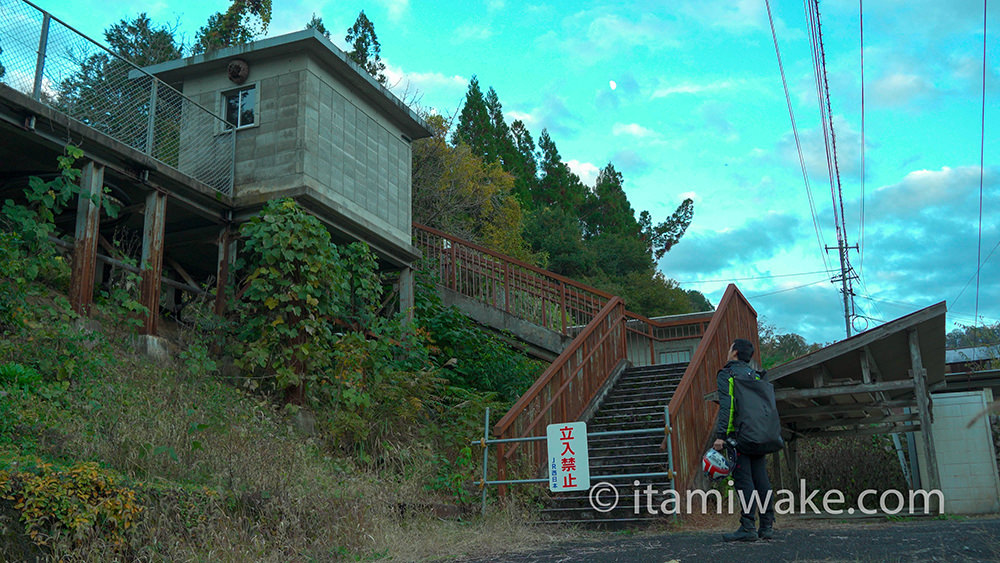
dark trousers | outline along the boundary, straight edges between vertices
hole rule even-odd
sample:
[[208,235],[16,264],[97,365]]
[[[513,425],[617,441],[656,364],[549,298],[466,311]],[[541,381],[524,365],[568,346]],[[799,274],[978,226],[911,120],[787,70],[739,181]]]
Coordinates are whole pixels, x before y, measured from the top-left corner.
[[[758,504],[751,496],[755,490],[764,508],[760,515],[760,527],[764,528],[772,526],[774,521],[774,514],[773,510],[774,500],[770,495],[771,487],[767,471],[766,456],[752,456],[738,453],[733,474],[734,485],[738,496],[736,501],[740,503],[741,519],[741,526],[747,529],[754,529],[755,520]],[[749,511],[744,510],[744,502],[749,504]],[[741,494],[744,501],[738,500]]]

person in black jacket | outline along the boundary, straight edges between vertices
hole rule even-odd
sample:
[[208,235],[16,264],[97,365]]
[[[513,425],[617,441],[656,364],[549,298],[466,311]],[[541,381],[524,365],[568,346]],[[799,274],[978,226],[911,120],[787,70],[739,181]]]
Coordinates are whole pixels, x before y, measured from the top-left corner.
[[[723,535],[724,541],[753,541],[772,538],[774,518],[773,503],[765,456],[748,455],[737,451],[736,463],[731,474],[738,494],[744,500],[740,505],[740,527],[737,531]],[[733,436],[735,429],[733,425],[739,405],[733,404],[732,389],[732,378],[750,378],[759,379],[759,374],[748,364],[754,353],[754,345],[747,339],[735,339],[731,346],[727,363],[718,373],[717,378],[719,403],[720,407],[715,427],[713,448],[721,451],[725,446],[725,440]],[[759,514],[759,530],[755,526],[755,516],[758,504],[750,497],[755,490],[764,508]],[[744,503],[749,504],[749,510],[744,510]]]

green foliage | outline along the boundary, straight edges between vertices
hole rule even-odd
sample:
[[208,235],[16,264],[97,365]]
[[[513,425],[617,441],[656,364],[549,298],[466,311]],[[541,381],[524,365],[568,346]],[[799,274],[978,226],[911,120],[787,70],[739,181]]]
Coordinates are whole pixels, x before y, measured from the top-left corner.
[[[418,221],[516,257],[529,260],[552,271],[575,279],[588,278],[601,280],[606,286],[624,287],[634,283],[637,275],[647,277],[639,284],[647,288],[662,285],[654,264],[681,239],[693,217],[693,201],[686,198],[665,221],[654,224],[650,212],[642,211],[637,219],[625,192],[624,178],[610,162],[601,170],[593,189],[587,188],[564,160],[548,131],[543,129],[536,143],[522,121],[514,121],[508,128],[499,98],[493,87],[484,95],[477,78],[472,77],[451,139],[456,151],[468,147],[470,154],[485,163],[496,163],[514,179],[510,192],[520,205],[523,216],[523,232],[516,223],[504,231],[508,237],[502,241],[506,247],[518,249],[519,255],[491,243],[477,229],[462,229],[462,220],[468,215],[458,206],[436,205],[421,201],[421,186],[435,184],[420,176],[436,167],[420,167],[427,162],[414,146],[414,214]],[[645,309],[644,314],[655,316],[693,310],[709,310],[712,306],[698,294],[689,296],[671,295],[664,301],[683,305],[661,309]],[[657,299],[645,299],[642,306],[650,308]],[[631,310],[639,308],[623,294]],[[469,198],[455,197],[455,201],[468,202]],[[675,288],[666,288],[669,293],[681,292]]]
[[135,490],[117,484],[118,478],[93,462],[84,462],[62,467],[36,459],[13,458],[0,459],[0,497],[13,502],[16,510],[20,511],[26,532],[37,545],[59,545],[78,546],[99,536],[119,547],[124,547],[130,530],[142,508],[137,502]]
[[212,374],[216,372],[218,368],[218,364],[210,355],[207,347],[201,343],[195,342],[188,345],[179,355],[187,370],[192,374]]
[[107,44],[113,52],[139,67],[145,67],[167,61],[178,59],[183,55],[181,46],[174,37],[174,30],[163,26],[156,27],[144,11],[131,19],[123,19],[106,29],[104,33]]
[[[83,151],[71,145],[65,148],[65,154],[57,158],[59,174],[49,181],[34,176],[29,178],[29,185],[18,200],[6,199],[0,207],[0,333],[24,326],[31,284],[37,280],[60,287],[67,283],[70,275],[69,267],[48,239],[56,233],[54,221],[56,216],[66,211],[78,197],[81,190],[78,184],[81,172],[74,167],[76,160],[83,156]],[[103,199],[103,210],[111,217],[117,216],[117,206],[107,199]]]
[[245,242],[236,270],[243,275],[236,312],[239,319],[238,338],[244,344],[237,365],[254,374],[272,376],[278,390],[299,389],[296,401],[301,403],[306,382],[329,363],[333,316],[347,309],[350,287],[349,276],[336,260],[336,249],[331,245],[329,234],[314,216],[307,214],[291,199],[271,201],[259,214],[241,227]]
[[0,386],[9,387],[7,386],[25,387],[30,388],[35,387],[42,382],[42,376],[37,370],[29,366],[25,366],[16,362],[8,362],[0,365]]
[[807,343],[803,337],[795,333],[779,334],[775,326],[761,320],[758,324],[760,349],[759,354],[763,368],[768,369],[820,349],[822,345],[815,343]]
[[322,18],[317,16],[314,11],[309,22],[306,24],[305,29],[314,29],[320,33],[329,40],[330,38],[330,33],[327,29],[322,20]]
[[354,24],[347,31],[345,40],[352,49],[347,53],[348,57],[360,66],[381,84],[385,85],[387,80],[383,73],[385,66],[380,57],[380,46],[373,24],[362,10],[359,14]]
[[543,363],[529,359],[521,353],[515,352],[495,335],[486,331],[454,307],[443,307],[431,281],[422,274],[429,269],[421,268],[417,280],[415,322],[427,335],[432,357],[439,366],[447,366],[442,375],[453,385],[466,389],[489,393],[495,393],[503,400],[512,402],[522,395],[545,369]]
[[469,474],[474,470],[474,464],[472,458],[472,447],[464,446],[459,451],[455,459],[451,460],[446,456],[437,456],[435,462],[438,470],[432,481],[427,486],[428,490],[443,492],[455,498],[462,503],[467,504],[473,502],[473,494],[468,490]]
[[977,348],[976,354],[964,354],[962,361],[972,363],[974,369],[980,370],[997,369],[1000,365],[1000,322],[990,324],[968,325],[961,325],[946,335],[946,347],[951,348]]
[[202,53],[231,46],[249,43],[256,37],[265,34],[271,20],[272,0],[233,0],[229,8],[224,12],[218,12],[210,16],[206,25],[199,29],[195,36],[195,42],[192,48],[194,54]]

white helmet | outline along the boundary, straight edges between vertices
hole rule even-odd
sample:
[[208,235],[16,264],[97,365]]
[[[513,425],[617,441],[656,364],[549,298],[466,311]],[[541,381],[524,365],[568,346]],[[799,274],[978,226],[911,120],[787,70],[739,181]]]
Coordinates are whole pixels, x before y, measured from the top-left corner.
[[707,451],[703,458],[703,471],[708,478],[712,481],[716,481],[728,477],[732,470],[735,464],[735,458],[734,453],[728,441],[723,451],[719,451],[711,448]]

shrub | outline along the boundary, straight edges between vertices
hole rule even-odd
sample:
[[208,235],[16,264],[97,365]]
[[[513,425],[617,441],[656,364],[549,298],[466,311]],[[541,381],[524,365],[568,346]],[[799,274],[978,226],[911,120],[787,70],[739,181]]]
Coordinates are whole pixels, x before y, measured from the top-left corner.
[[36,460],[20,469],[16,461],[7,463],[5,469],[0,470],[0,496],[14,503],[14,508],[20,511],[26,532],[37,545],[78,546],[99,536],[117,546],[124,546],[127,533],[142,509],[137,503],[135,491],[127,487],[117,485],[115,477],[92,462],[84,462],[65,467],[59,467]]

